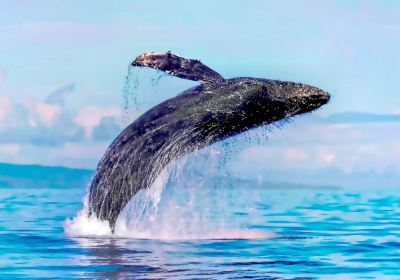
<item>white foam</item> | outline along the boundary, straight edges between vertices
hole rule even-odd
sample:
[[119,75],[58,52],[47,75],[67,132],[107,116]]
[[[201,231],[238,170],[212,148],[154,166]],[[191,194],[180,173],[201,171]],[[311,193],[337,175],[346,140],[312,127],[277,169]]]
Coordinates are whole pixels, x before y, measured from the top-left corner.
[[108,222],[102,221],[98,219],[94,216],[89,217],[88,212],[88,193],[84,199],[84,205],[83,209],[79,211],[77,215],[72,219],[67,218],[64,224],[64,231],[66,235],[71,237],[94,236],[111,236],[112,234]]

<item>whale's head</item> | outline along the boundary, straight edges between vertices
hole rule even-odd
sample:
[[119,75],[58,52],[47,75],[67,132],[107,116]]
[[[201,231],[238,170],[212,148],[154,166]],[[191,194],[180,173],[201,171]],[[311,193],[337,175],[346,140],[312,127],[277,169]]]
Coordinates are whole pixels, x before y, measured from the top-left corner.
[[288,82],[284,81],[252,78],[236,78],[228,80],[231,95],[232,94],[239,94],[241,100],[243,100],[241,107],[246,114],[256,118],[265,123],[273,122],[278,120],[313,111],[329,102],[330,98],[330,93],[316,87],[300,83]]
[[[219,121],[219,127],[223,127],[222,131],[228,135],[239,133],[245,130],[287,119],[300,114],[311,112],[326,104],[330,99],[329,93],[316,87],[298,83],[255,78],[235,78],[226,80],[225,83],[215,85],[215,88],[211,90],[213,102],[206,101],[206,109],[210,112],[215,112]],[[200,105],[196,104],[197,108]]]
[[263,86],[261,86],[261,94],[265,95],[268,101],[280,108],[282,108],[286,117],[290,117],[296,115],[313,111],[328,103],[330,99],[330,93],[316,87],[300,83],[271,80],[261,80]]

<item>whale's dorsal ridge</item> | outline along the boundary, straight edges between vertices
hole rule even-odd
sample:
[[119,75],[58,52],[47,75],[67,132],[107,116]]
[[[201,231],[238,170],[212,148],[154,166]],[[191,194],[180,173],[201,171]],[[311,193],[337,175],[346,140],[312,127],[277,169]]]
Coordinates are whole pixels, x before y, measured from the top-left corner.
[[199,59],[189,59],[178,55],[171,52],[172,51],[168,51],[164,53],[148,52],[139,55],[132,63],[133,66],[142,67],[148,67],[163,71],[173,76],[181,78],[200,82],[204,84],[216,83],[224,81],[224,78],[218,73],[202,63]]

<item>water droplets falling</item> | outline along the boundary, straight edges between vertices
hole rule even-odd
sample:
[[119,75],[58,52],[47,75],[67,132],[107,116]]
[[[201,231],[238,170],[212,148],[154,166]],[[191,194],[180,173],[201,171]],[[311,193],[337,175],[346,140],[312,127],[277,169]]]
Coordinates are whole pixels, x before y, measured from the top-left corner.
[[123,123],[127,124],[130,120],[130,101],[132,100],[134,104],[136,110],[140,109],[137,103],[137,92],[139,84],[138,75],[137,77],[135,69],[133,66],[129,65],[127,75],[125,79],[124,87],[122,92],[124,101],[123,108]]
[[139,84],[139,81],[137,73],[136,68],[131,65],[129,65],[128,70],[127,77],[126,75],[125,82],[123,91],[124,105],[124,110],[127,110],[129,106],[129,102],[131,98],[132,99],[137,110],[139,107],[137,101],[137,92]]
[[[264,146],[268,144],[268,135],[272,133],[275,128],[266,124],[265,126],[261,126],[255,129],[243,132],[233,137],[227,139],[223,141],[219,144],[222,149],[219,165],[222,167],[227,165],[231,160],[237,157],[238,153],[247,147],[254,146]],[[229,169],[226,169],[226,175],[231,175]]]
[[133,120],[130,116],[137,116],[137,113],[142,111],[154,103],[156,104],[160,99],[160,97],[157,97],[158,92],[157,87],[162,78],[167,77],[168,74],[157,70],[145,68],[137,67],[130,65],[126,76],[123,91],[122,90],[124,103],[123,104],[124,114],[123,118],[125,122],[129,123]]
[[160,71],[155,71],[153,77],[151,77],[151,83],[153,87],[157,86],[160,80],[163,78],[168,76],[168,74],[164,72]]

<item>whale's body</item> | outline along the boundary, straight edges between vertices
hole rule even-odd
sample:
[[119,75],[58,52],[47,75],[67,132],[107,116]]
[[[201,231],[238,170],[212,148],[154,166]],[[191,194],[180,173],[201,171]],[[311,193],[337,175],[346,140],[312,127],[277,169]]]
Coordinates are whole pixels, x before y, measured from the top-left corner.
[[149,188],[164,167],[177,158],[252,128],[273,123],[291,116],[311,111],[328,102],[329,94],[317,88],[298,83],[252,78],[240,78],[226,79],[197,60],[189,60],[167,52],[162,54],[158,53],[144,53],[133,62],[133,66],[143,66],[155,68],[178,77],[202,82],[201,84],[185,91],[173,98],[167,100],[152,108],[137,119],[125,129],[121,133],[110,146],[100,163],[91,185],[89,199],[89,215],[94,215],[98,218],[109,222],[111,228],[114,229],[117,217],[127,203],[141,188]]

